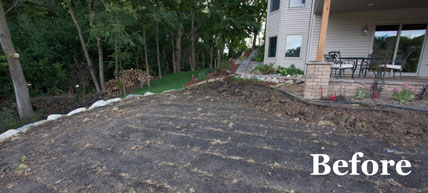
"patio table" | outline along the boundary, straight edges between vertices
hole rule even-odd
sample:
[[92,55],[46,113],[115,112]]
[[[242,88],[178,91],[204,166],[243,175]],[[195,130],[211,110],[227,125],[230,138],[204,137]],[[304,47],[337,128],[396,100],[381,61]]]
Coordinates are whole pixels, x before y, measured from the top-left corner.
[[[341,57],[340,59],[342,60],[353,61],[354,66],[352,72],[352,77],[354,80],[354,74],[358,66],[359,64],[360,66],[359,77],[362,76],[360,75],[365,73],[362,70],[362,65],[367,58],[368,60],[368,57]],[[364,77],[363,75],[362,77]]]

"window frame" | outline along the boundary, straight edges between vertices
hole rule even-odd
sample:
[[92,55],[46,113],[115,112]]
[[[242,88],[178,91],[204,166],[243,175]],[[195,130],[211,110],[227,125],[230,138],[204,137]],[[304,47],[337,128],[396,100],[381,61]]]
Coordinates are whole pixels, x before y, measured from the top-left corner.
[[281,0],[277,0],[278,2],[278,9],[274,10],[273,11],[273,7],[274,3],[272,3],[276,0],[270,0],[270,13],[272,13],[280,10],[281,4]]
[[293,9],[296,8],[302,8],[306,7],[307,0],[303,0],[306,2],[301,6],[297,6],[293,7],[291,5],[291,1],[293,0],[289,0],[288,7],[289,8]]
[[[290,59],[301,59],[302,57],[302,52],[304,40],[303,41],[304,35],[300,34],[288,34],[287,36],[286,34],[285,49],[285,55],[284,53],[285,58]],[[287,56],[287,49],[288,51],[287,46],[288,48],[287,44],[290,36],[299,36],[301,37],[300,46],[300,50],[299,55],[298,57],[292,56]]]
[[[268,54],[268,58],[275,58],[277,56],[278,40],[278,36],[273,36],[269,37],[268,53],[266,54]],[[275,48],[273,49],[275,49],[274,56],[271,56],[271,47],[272,41],[271,43],[272,38],[276,38],[275,44]]]

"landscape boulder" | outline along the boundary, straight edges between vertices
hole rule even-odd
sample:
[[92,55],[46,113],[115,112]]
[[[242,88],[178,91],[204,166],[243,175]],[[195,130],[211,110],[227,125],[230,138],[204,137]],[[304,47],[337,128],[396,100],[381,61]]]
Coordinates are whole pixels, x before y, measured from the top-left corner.
[[64,116],[65,115],[57,114],[51,114],[53,115],[49,115],[47,118],[48,121],[56,120]]
[[87,108],[80,108],[76,109],[68,113],[67,116],[72,116],[72,115],[87,111]]
[[112,98],[114,99],[110,99],[106,101],[108,104],[115,103],[121,101],[121,98]]
[[0,142],[2,142],[18,134],[19,133],[21,133],[18,130],[12,129],[10,130],[9,130],[0,135]]
[[106,101],[102,100],[96,102],[88,109],[90,110],[98,107],[102,107],[108,105],[108,103]]

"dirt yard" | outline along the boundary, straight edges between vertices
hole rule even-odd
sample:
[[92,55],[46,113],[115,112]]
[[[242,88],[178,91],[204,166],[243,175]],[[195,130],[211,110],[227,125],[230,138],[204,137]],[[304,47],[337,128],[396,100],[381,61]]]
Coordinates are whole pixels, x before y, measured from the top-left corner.
[[[71,117],[67,117],[38,127],[14,140],[0,144],[0,192],[427,192],[428,160],[427,132],[428,126],[428,114],[392,110],[367,106],[333,106],[303,103],[279,91],[257,85],[226,82],[164,94],[132,99]],[[312,169],[312,158],[309,154],[320,153],[328,154],[333,160],[341,159],[348,160],[356,152],[363,152],[368,160],[391,159],[395,160],[408,159],[412,164],[412,174],[402,178],[393,171],[391,176],[310,176]]]

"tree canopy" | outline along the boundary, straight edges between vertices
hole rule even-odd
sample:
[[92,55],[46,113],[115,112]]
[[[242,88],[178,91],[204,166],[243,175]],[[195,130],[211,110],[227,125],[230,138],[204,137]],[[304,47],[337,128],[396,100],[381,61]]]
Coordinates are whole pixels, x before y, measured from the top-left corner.
[[[102,86],[95,91],[104,92],[103,84],[106,80],[114,79],[118,72],[125,69],[136,68],[145,70],[153,76],[158,76],[179,71],[188,71],[214,67],[228,57],[232,57],[249,48],[244,41],[248,38],[256,37],[260,32],[266,13],[267,0],[169,0],[54,0],[2,0],[3,5],[14,45],[19,54],[26,80],[29,84],[30,96],[53,95],[73,91],[76,85],[87,85],[87,89],[94,91],[96,83]],[[0,80],[3,84],[0,88],[0,97],[8,97],[13,96],[13,88],[4,53],[0,53]],[[225,47],[229,49],[229,53],[222,53]],[[87,48],[87,58],[85,52]]]

